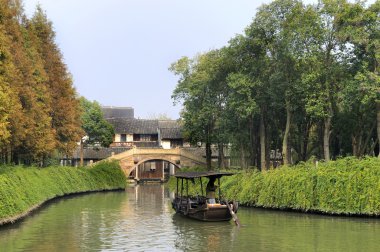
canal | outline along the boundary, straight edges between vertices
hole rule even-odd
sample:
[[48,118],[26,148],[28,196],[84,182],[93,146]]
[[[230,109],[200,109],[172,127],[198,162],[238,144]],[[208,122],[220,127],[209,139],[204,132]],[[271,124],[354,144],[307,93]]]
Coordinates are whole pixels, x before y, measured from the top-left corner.
[[163,184],[130,186],[126,191],[87,194],[64,198],[50,202],[25,219],[12,225],[5,226],[0,228],[0,251],[144,251],[379,251],[380,219],[362,218],[332,217],[326,216],[294,213],[248,208],[240,208],[238,214],[243,226],[238,229],[233,222],[207,223],[191,220],[175,215],[170,203],[170,194]]

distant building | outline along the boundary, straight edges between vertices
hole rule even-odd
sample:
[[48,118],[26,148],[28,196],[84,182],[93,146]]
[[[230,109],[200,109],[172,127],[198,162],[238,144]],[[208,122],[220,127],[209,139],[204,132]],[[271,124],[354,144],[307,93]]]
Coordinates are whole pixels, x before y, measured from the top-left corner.
[[[96,146],[88,146],[84,148],[84,166],[101,160],[128,150],[134,147],[141,148],[162,148],[166,149],[182,147],[184,143],[181,128],[178,122],[174,120],[157,120],[135,119],[134,116],[134,109],[130,107],[118,107],[109,106],[105,107],[102,107],[104,117],[109,123],[113,125],[115,132],[113,139],[113,143],[108,148],[104,148]],[[80,148],[78,147],[71,156],[66,156],[61,159],[61,165],[67,165],[78,166],[80,159]],[[169,170],[170,166],[168,163],[160,161],[155,161],[143,164],[144,169],[149,169],[153,171],[157,168],[164,166],[165,170]]]
[[114,126],[115,131],[114,140],[110,147],[133,147],[133,146],[145,148],[160,148],[169,149],[183,146],[183,138],[181,128],[177,121],[173,120],[155,120],[137,119],[117,118],[112,119],[107,119],[108,122]]

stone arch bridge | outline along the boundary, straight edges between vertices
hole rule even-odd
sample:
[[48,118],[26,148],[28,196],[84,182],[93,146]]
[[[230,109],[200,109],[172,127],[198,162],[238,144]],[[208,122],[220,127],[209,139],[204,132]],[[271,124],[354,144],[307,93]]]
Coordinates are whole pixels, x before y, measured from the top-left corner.
[[138,181],[143,178],[138,178],[138,173],[137,168],[142,164],[149,161],[158,160],[166,161],[178,168],[185,167],[202,166],[206,166],[206,162],[205,158],[195,155],[189,151],[185,149],[180,148],[172,149],[148,148],[134,148],[116,155],[111,156],[108,160],[118,160],[123,171],[128,178],[132,171],[135,171],[136,177],[134,179]]

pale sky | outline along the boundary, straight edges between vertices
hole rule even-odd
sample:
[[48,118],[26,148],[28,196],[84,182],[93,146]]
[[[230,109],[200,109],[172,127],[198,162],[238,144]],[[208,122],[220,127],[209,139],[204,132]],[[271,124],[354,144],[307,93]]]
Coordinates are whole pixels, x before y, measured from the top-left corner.
[[178,119],[181,106],[173,106],[172,93],[177,83],[177,79],[168,69],[171,64],[183,56],[193,57],[197,53],[219,48],[227,44],[229,40],[237,34],[241,34],[251,22],[258,7],[271,0],[127,0],[24,0],[24,8],[29,17],[34,11],[38,2],[46,12],[48,17],[53,23],[56,34],[56,41],[61,50],[69,70],[73,76],[75,88],[80,95],[106,106],[128,106],[134,108],[136,118],[147,118],[154,114],[166,114],[173,119]]

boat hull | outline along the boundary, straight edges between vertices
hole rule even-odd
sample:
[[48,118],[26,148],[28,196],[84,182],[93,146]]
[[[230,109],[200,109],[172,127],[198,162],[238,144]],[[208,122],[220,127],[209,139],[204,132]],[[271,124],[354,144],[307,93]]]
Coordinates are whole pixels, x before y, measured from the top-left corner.
[[184,216],[194,219],[204,221],[211,221],[209,222],[218,221],[227,221],[231,220],[232,216],[227,206],[223,204],[210,204],[206,203],[200,204],[192,204],[186,201],[182,201],[181,205],[181,200],[177,198],[177,199],[173,201],[172,205],[174,210],[178,213]]
[[208,207],[208,208],[204,210],[200,210],[190,211],[187,215],[188,217],[199,220],[204,221],[227,221],[231,220],[232,217],[227,207],[222,205],[222,207]]

